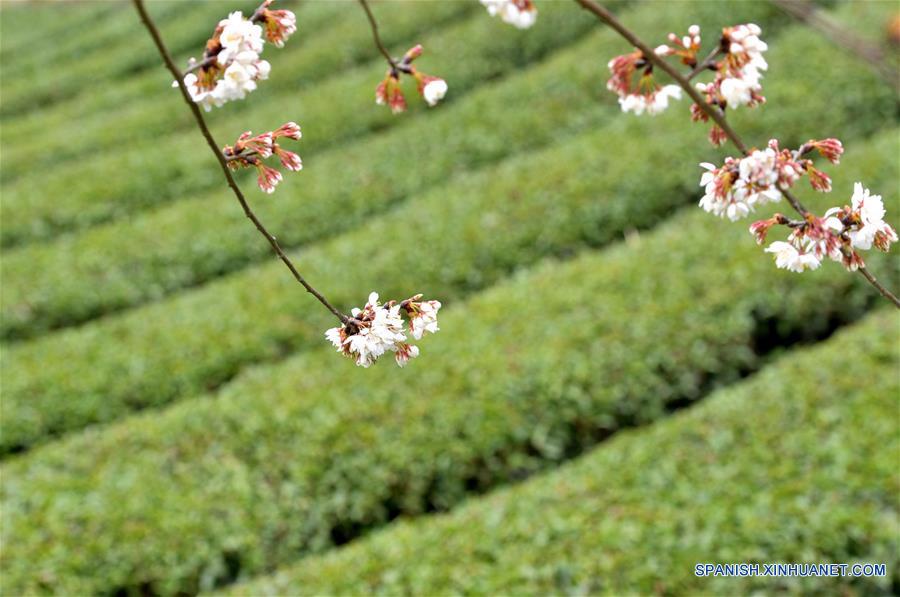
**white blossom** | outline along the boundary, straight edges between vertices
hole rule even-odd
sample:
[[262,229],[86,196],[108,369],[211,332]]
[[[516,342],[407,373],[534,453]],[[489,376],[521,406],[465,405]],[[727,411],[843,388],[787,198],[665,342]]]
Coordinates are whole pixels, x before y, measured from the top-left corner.
[[434,106],[442,99],[443,99],[448,90],[448,86],[445,80],[438,78],[433,78],[424,85],[422,92],[422,94],[426,102],[430,106]]
[[369,295],[367,304],[361,309],[355,308],[351,310],[352,319],[342,325],[325,331],[325,338],[340,352],[354,359],[357,365],[367,368],[388,352],[393,353],[397,364],[401,367],[405,366],[409,360],[419,355],[419,347],[407,343],[402,313],[406,312],[409,316],[409,330],[416,340],[420,339],[425,332],[435,333],[439,330],[437,323],[437,313],[441,306],[439,301],[429,301],[419,302],[420,294],[400,303],[391,301],[384,305],[380,304],[378,294],[374,292]]
[[531,0],[481,0],[481,2],[491,16],[498,16],[506,23],[514,26],[520,29],[527,29],[534,25],[537,15],[537,11]]
[[441,302],[433,300],[417,303],[417,312],[411,316],[410,321],[411,334],[417,340],[421,339],[425,332],[435,333],[439,330],[437,318],[437,314],[441,306]]
[[779,201],[783,195],[777,187],[779,175],[777,167],[777,154],[771,147],[763,150],[754,150],[751,154],[740,161],[739,168],[739,180],[735,183],[736,192],[742,192],[749,205],[763,204],[769,201]]
[[670,99],[681,99],[681,88],[676,85],[667,85],[649,94],[627,94],[619,97],[619,103],[623,112],[632,112],[638,115],[645,113],[652,115],[656,115],[667,109],[669,104]]
[[749,104],[752,100],[752,92],[762,89],[759,85],[751,80],[741,78],[729,77],[723,80],[720,87],[721,92],[729,107],[736,108],[739,106]]
[[859,227],[848,232],[851,244],[855,249],[869,250],[879,233],[886,235],[890,242],[896,242],[897,236],[892,228],[884,222],[885,210],[881,196],[871,194],[869,189],[865,188],[861,183],[857,182],[854,186],[854,192],[851,199],[852,209],[858,216],[861,223]]
[[779,241],[775,241],[768,246],[764,251],[775,254],[775,261],[778,268],[800,273],[808,269],[816,270],[822,262],[813,254],[814,253],[802,251],[789,242]]

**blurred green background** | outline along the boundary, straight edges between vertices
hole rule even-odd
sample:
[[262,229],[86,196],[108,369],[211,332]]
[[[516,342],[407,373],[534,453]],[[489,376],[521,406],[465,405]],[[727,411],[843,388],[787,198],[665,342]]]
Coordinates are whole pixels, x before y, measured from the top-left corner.
[[[294,120],[302,126],[303,172],[287,175],[273,196],[259,192],[251,175],[238,178],[254,208],[313,284],[346,312],[376,289],[384,298],[425,294],[443,301],[440,333],[421,342],[422,355],[402,371],[387,361],[365,371],[336,355],[322,337],[330,315],[299,288],[244,217],[128,1],[5,2],[0,9],[0,481],[0,593],[5,594],[181,595],[220,591],[236,594],[735,594],[756,591],[859,595],[900,593],[900,318],[869,286],[834,263],[800,276],[777,269],[740,223],[722,222],[698,209],[700,161],[719,161],[732,150],[711,148],[683,100],[658,117],[624,115],[605,86],[608,60],[630,48],[573,2],[543,1],[535,28],[521,32],[488,16],[477,1],[373,1],[385,43],[395,55],[421,42],[420,69],[449,81],[446,100],[430,110],[409,89],[410,111],[397,117],[372,99],[384,71],[364,15],[354,1],[278,2],[297,13],[298,31],[283,48],[265,47],[273,72],[253,94],[207,114],[220,144]],[[728,115],[751,145],[797,146],[810,138],[839,137],[847,149],[828,196],[800,187],[802,200],[817,211],[848,202],[856,180],[883,195],[891,225],[900,225],[900,144],[897,93],[867,62],[768,2],[618,1],[608,6],[652,46],[698,23],[708,49],[723,26],[755,21],[769,44],[764,106]],[[146,1],[178,63],[199,55],[216,22],[233,10],[254,11],[253,1]],[[885,563],[889,574],[879,578],[697,578],[693,565],[707,562]],[[897,1],[819,3],[837,25],[880,49],[884,68],[897,70]],[[900,288],[900,261],[872,253],[866,261],[888,287]]]

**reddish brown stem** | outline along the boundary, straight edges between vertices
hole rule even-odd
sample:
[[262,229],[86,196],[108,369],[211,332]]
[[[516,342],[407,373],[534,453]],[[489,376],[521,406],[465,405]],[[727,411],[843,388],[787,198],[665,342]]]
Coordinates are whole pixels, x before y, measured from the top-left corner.
[[367,0],[358,0],[363,9],[368,19],[373,36],[374,41],[377,48],[387,61],[392,70],[396,70],[398,65],[395,59],[390,54],[381,40],[377,22],[368,4]]
[[[705,101],[690,84],[689,79],[694,73],[687,78],[662,58],[651,48],[626,27],[606,8],[592,0],[575,0],[581,7],[590,12],[618,33],[633,46],[642,52],[644,58],[669,75],[706,114],[723,130],[727,137],[744,156],[749,154],[747,147],[727,121],[722,110]],[[857,269],[863,277],[896,307],[900,309],[900,299],[888,290],[864,267]],[[780,188],[782,193],[793,209],[806,219],[811,214],[788,189]]]
[[160,33],[145,8],[143,0],[132,0],[142,22],[150,34],[166,66],[176,81],[183,98],[191,111],[203,136],[220,165],[228,185],[232,190],[247,217],[267,240],[278,257],[287,267],[298,282],[344,324],[348,321],[348,317],[335,308],[325,297],[308,283],[285,253],[275,238],[265,227],[252,210],[229,170],[226,158],[213,138],[197,105],[192,99],[183,81],[183,75],[175,64],[163,41]]

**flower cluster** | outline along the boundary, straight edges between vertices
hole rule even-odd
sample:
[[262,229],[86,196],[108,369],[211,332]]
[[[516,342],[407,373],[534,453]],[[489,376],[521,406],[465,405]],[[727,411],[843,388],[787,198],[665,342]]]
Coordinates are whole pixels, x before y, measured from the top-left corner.
[[[607,84],[607,88],[619,96],[619,104],[624,112],[633,112],[639,115],[645,112],[652,115],[658,114],[667,108],[670,99],[681,99],[681,88],[676,85],[659,86],[654,80],[652,63],[646,59],[641,51],[637,50],[631,53],[615,57],[607,64],[612,75]],[[662,45],[657,51],[669,51],[668,47]]]
[[375,99],[377,105],[388,105],[393,113],[397,114],[406,110],[407,104],[400,85],[401,74],[406,74],[411,76],[415,79],[418,91],[429,107],[433,107],[443,99],[448,89],[445,79],[420,73],[411,63],[423,53],[422,45],[416,45],[405,53],[401,60],[393,65],[387,72],[386,77],[376,86]]
[[884,221],[885,211],[880,195],[873,195],[861,183],[856,182],[850,205],[831,208],[820,218],[810,214],[803,220],[793,221],[780,214],[751,224],[750,231],[760,245],[764,242],[769,229],[778,223],[792,229],[786,241],[774,241],[764,250],[775,255],[777,267],[797,272],[818,268],[825,257],[842,264],[851,272],[865,265],[858,251],[871,249],[873,245],[878,249],[885,252],[889,251],[890,245],[899,239],[895,230]]
[[481,4],[486,7],[488,13],[492,16],[499,16],[506,23],[514,26],[520,29],[525,29],[529,28],[535,24],[537,16],[537,10],[532,0],[481,0]]
[[[341,353],[355,360],[358,366],[369,367],[380,357],[386,353],[392,352],[398,365],[402,367],[412,358],[418,357],[419,351],[418,347],[407,342],[407,329],[414,339],[419,340],[427,332],[434,333],[438,332],[437,315],[442,303],[435,301],[420,301],[422,295],[416,295],[399,303],[392,301],[380,305],[378,293],[373,292],[369,295],[367,304],[361,309],[355,308],[351,311],[352,317],[341,326],[327,330],[325,336],[336,348]],[[404,326],[403,313],[408,316],[408,324]]]
[[189,65],[191,70],[184,78],[184,82],[194,102],[202,105],[207,112],[214,106],[219,107],[229,101],[241,99],[257,88],[257,82],[268,78],[271,68],[267,61],[260,58],[264,43],[263,35],[278,47],[282,47],[285,41],[296,29],[296,19],[294,14],[287,10],[271,10],[267,8],[274,0],[266,0],[249,19],[245,19],[240,11],[233,12],[219,23],[212,37],[207,42],[202,61],[198,62],[192,58]]
[[254,167],[259,171],[257,180],[259,188],[267,193],[272,193],[277,185],[282,179],[282,174],[276,169],[268,166],[262,161],[275,155],[280,161],[282,166],[291,171],[298,171],[302,169],[302,161],[297,154],[282,148],[277,141],[280,137],[298,140],[303,136],[299,127],[295,122],[288,122],[273,131],[254,136],[248,130],[241,135],[233,146],[227,146],[222,149],[230,169],[235,170],[242,168]]
[[[802,220],[792,220],[781,214],[755,222],[749,227],[758,244],[763,244],[771,226],[785,225],[792,230],[786,241],[775,241],[766,248],[766,253],[775,253],[775,266],[797,272],[818,268],[824,258],[840,262],[851,272],[865,265],[858,252],[876,248],[887,253],[892,243],[897,242],[897,232],[884,220],[885,210],[880,195],[874,195],[858,181],[854,186],[850,204],[843,207],[831,207],[822,218],[807,213]],[[804,172],[808,175],[814,189],[827,192],[831,190],[831,178],[814,168],[809,160],[800,157],[814,149],[833,164],[839,163],[844,147],[838,139],[825,139],[820,141],[807,141],[795,152],[782,151],[784,165],[781,170],[790,169],[793,178],[789,182],[779,177],[777,184],[788,186]]]
[[[714,80],[709,83],[698,83],[696,87],[703,96],[706,102],[724,109],[742,106],[754,107],[765,102],[760,81],[762,77],[761,71],[767,70],[768,65],[763,55],[768,45],[759,38],[761,29],[753,23],[724,28],[720,43],[720,50],[725,56],[709,67],[717,71]],[[710,133],[710,140],[715,145],[721,145],[725,140],[724,132],[715,124]],[[707,122],[710,116],[694,103],[691,108],[693,121]]]
[[705,192],[699,204],[705,211],[734,221],[746,216],[756,207],[769,202],[778,202],[782,197],[782,190],[792,187],[801,176],[807,175],[812,187],[818,191],[827,192],[831,190],[831,180],[829,176],[815,167],[813,161],[803,156],[814,150],[836,165],[844,148],[838,139],[810,140],[795,151],[779,148],[778,141],[773,139],[765,150],[754,150],[742,159],[727,157],[721,168],[709,163],[700,163],[701,167],[707,170],[701,177],[700,184]]

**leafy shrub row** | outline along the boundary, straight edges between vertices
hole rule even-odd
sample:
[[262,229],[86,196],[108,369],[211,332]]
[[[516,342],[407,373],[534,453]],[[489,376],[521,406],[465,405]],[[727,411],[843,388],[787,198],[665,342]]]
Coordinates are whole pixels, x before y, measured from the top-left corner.
[[[624,433],[570,466],[468,504],[449,515],[396,524],[345,549],[302,560],[281,573],[236,587],[232,595],[360,595],[364,594],[465,595],[584,594],[738,594],[795,592],[805,594],[888,594],[899,578],[895,458],[898,451],[896,397],[899,391],[896,313],[883,311],[817,347],[790,353],[749,381],[714,393],[695,409],[637,431]],[[887,563],[889,578],[697,578],[694,564],[708,562]]]
[[[42,171],[19,178],[4,191],[2,241],[4,245],[47,236],[124,215],[133,215],[138,209],[221,187],[221,176],[208,152],[198,151],[202,144],[195,130],[186,130],[159,138],[148,139],[124,150],[105,153],[93,158],[91,167],[103,177],[84,177],[84,165],[72,161],[56,168],[49,180]],[[245,128],[260,130],[275,127],[287,120],[297,120],[305,130],[300,152],[311,165],[321,148],[353,136],[398,125],[409,127],[414,119],[394,117],[387,108],[374,106],[374,86],[383,74],[383,59],[376,58],[370,63],[296,94],[287,86],[274,85],[265,98],[254,97],[241,114],[240,124],[236,124],[225,109],[217,111],[210,125],[220,142],[232,142]],[[481,14],[419,40],[429,49],[429,68],[453,81],[453,97],[458,98],[477,84],[525,66],[586,33],[594,25],[571,6],[551,5],[552,9],[543,11],[547,26],[527,36]],[[180,97],[163,85],[152,108],[177,120],[189,118]],[[417,113],[427,109],[417,102]]]
[[[0,335],[8,339],[33,336],[49,329],[79,323],[108,312],[135,305],[241,267],[269,254],[269,247],[258,239],[239,210],[223,201],[221,190],[206,197],[177,204],[130,220],[102,226],[76,236],[62,238],[50,245],[25,247],[8,253],[1,266],[5,283],[0,295],[0,303],[8,314],[0,326]],[[486,90],[496,101],[490,113],[506,114],[507,126],[483,120],[478,128],[458,126],[485,112],[485,100],[462,103],[411,127],[402,127],[387,138],[374,138],[357,148],[352,159],[372,165],[360,167],[360,176],[336,189],[333,182],[345,173],[348,157],[344,151],[332,154],[279,191],[286,195],[258,206],[284,246],[296,246],[344,229],[390,204],[401,194],[413,192],[501,147],[506,152],[522,135],[524,121],[536,130],[525,141],[532,146],[546,138],[537,131],[565,132],[565,122],[584,123],[572,117],[594,109],[596,99],[591,91],[596,77],[592,63],[584,64],[583,55],[604,50],[593,45],[580,46],[541,70],[547,82],[535,83],[533,78],[516,78],[499,90]],[[842,85],[861,87],[865,93],[855,101],[873,108],[858,128],[872,130],[894,105],[889,90],[850,60],[841,61],[837,52],[813,36],[800,34],[799,42],[812,51],[825,51],[845,67],[834,71],[848,74]],[[769,81],[769,94],[792,101],[797,87],[810,92],[818,82],[805,75],[806,68],[796,64]],[[454,153],[423,168],[396,172],[377,155],[396,164],[398,154],[429,152],[436,138]],[[508,108],[495,94],[509,95],[514,87],[520,103],[517,108]],[[792,130],[808,130],[809,117],[803,116]],[[825,124],[836,116],[827,110],[816,117]],[[849,111],[837,117],[836,128],[849,119]],[[684,136],[697,139],[696,128],[690,128]],[[485,146],[481,132],[494,138]],[[612,95],[603,95],[606,105],[613,102]],[[852,106],[834,105],[836,112]],[[579,89],[585,91],[582,97],[572,97]],[[565,111],[556,108],[565,98]]]
[[[3,593],[193,593],[342,542],[397,515],[447,509],[471,494],[528,475],[576,454],[618,429],[663,418],[670,406],[683,404],[764,364],[755,346],[760,340],[818,338],[837,323],[860,316],[877,297],[871,287],[833,267],[805,276],[777,270],[750,240],[745,227],[724,225],[693,207],[638,240],[562,263],[550,261],[449,310],[415,366],[400,371],[389,364],[362,371],[325,348],[301,355],[279,366],[257,368],[219,393],[73,436],[2,463],[2,526],[4,545],[15,545],[1,554]],[[873,259],[871,264],[892,285],[898,280],[897,260]],[[864,156],[878,165],[889,181],[896,175],[895,154]]]
[[[548,254],[562,254],[582,245],[599,245],[617,237],[625,227],[652,225],[676,206],[695,197],[696,172],[689,166],[645,177],[648,155],[664,162],[675,145],[703,155],[703,131],[686,130],[678,113],[653,121],[615,118],[610,126],[566,145],[512,161],[494,171],[460,179],[449,187],[437,188],[356,230],[296,256],[304,271],[338,304],[348,308],[370,290],[377,289],[387,296],[421,291],[448,300],[493,283],[510,271]],[[331,323],[326,312],[308,303],[276,261],[266,266],[218,281],[200,290],[8,349],[0,355],[4,377],[3,434],[0,443],[5,451],[26,447],[56,433],[115,418],[132,409],[168,402],[227,380],[246,363],[273,358],[286,351],[320,343],[322,330]],[[613,141],[619,149],[617,156],[604,156],[603,148]],[[385,238],[415,240],[415,244],[394,242],[382,247],[377,244]],[[652,132],[657,142],[651,150],[642,141]],[[888,138],[879,144],[881,150],[895,151]],[[424,258],[418,247],[425,247],[434,258]],[[537,135],[537,129],[529,126],[526,134]]]
[[[11,74],[18,75],[22,66],[32,66],[41,59],[58,59],[75,49],[66,45],[67,41],[76,36],[72,32],[79,32],[88,26],[109,17],[117,6],[107,2],[85,2],[75,6],[70,3],[52,5],[48,4],[32,5],[23,10],[5,8],[3,19],[0,23],[0,47],[6,56],[13,56],[15,60],[5,67]],[[59,40],[58,44],[42,44],[35,47],[34,22],[41,22],[41,35],[46,34],[49,39]],[[82,37],[78,37],[80,44],[90,43]],[[100,43],[107,42],[106,38],[100,35]],[[9,79],[4,79],[3,86],[10,83]]]
[[[158,109],[158,102],[165,89],[160,83],[161,72],[153,70],[130,78],[118,85],[74,102],[9,125],[4,132],[5,141],[16,146],[16,151],[4,159],[4,183],[8,183],[27,167],[36,168],[60,164],[72,158],[83,156],[85,151],[101,152],[123,142],[123,131],[136,131],[129,140],[129,147],[145,149],[158,142],[157,135],[171,134],[177,128],[191,128],[197,126],[186,112],[179,118],[173,118],[172,112]],[[243,109],[267,99],[271,110],[272,97],[281,88],[276,101],[296,103],[298,90],[313,87],[330,76],[345,77],[344,71],[361,63],[367,63],[371,77],[377,78],[380,68],[373,60],[377,54],[373,45],[371,32],[363,20],[351,18],[340,20],[326,10],[331,17],[325,26],[312,31],[306,29],[317,24],[308,14],[300,13],[304,32],[292,37],[285,51],[269,50],[264,55],[273,65],[273,80],[261,86],[250,102],[238,102],[209,116],[217,120],[223,118],[232,123],[241,122]],[[449,22],[471,12],[476,6],[470,3],[451,2],[439,4],[408,4],[394,3],[375,6],[375,11],[384,31],[383,41],[390,46],[405,47],[427,27],[447,26]],[[60,135],[49,138],[36,133],[36,129],[45,130],[49,127],[59,127]],[[357,5],[346,4],[349,17],[359,10]],[[76,126],[78,131],[76,138],[66,132]],[[117,127],[109,128],[109,120],[114,120]]]

